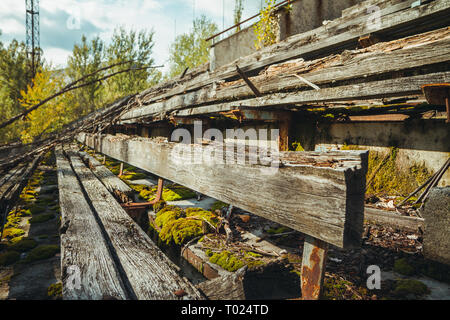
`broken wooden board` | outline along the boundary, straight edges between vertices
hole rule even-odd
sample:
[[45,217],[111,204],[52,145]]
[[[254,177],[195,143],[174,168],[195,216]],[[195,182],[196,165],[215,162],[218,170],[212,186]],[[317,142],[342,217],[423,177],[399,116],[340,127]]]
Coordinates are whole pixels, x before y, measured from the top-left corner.
[[133,221],[100,181],[95,176],[90,169],[86,167],[75,152],[65,149],[67,154],[73,166],[75,172],[97,216],[105,237],[115,258],[126,288],[130,295],[130,299],[149,300],[175,300],[180,298],[174,292],[184,291],[183,297],[192,300],[202,299],[202,295],[198,291],[189,281],[178,274],[179,268],[153,243],[145,232]]
[[[342,248],[360,246],[363,227],[365,180],[368,151],[354,151],[322,153],[314,152],[279,152],[280,162],[273,167],[269,165],[248,165],[232,163],[225,163],[224,159],[207,159],[211,162],[202,162],[201,158],[194,161],[191,154],[181,152],[187,145],[157,141],[147,138],[120,136],[83,134],[77,136],[78,141],[104,154],[185,186],[206,195],[281,224]],[[197,150],[208,155],[209,147],[196,145]]]
[[84,195],[78,180],[69,162],[63,154],[61,147],[55,149],[59,192],[59,202],[61,210],[61,263],[63,290],[63,300],[100,300],[107,296],[122,300],[129,298],[115,263],[92,210]]
[[[449,61],[450,51],[450,28],[444,28],[432,32],[386,43],[381,43],[369,49],[356,50],[312,61],[295,60],[271,66],[259,75],[249,79],[267,96],[257,99],[247,99],[254,95],[242,80],[216,85],[209,85],[198,90],[177,95],[166,100],[150,104],[148,103],[124,113],[121,119],[124,123],[133,123],[130,120],[142,117],[156,117],[174,112],[174,115],[182,116],[190,111],[185,108],[200,109],[207,109],[211,107],[204,104],[229,104],[233,106],[262,106],[292,104],[304,104],[314,102],[340,101],[350,99],[381,97],[385,98],[411,94],[421,94],[421,85],[430,82],[435,82],[442,77],[441,72],[449,71],[441,67],[436,69],[437,73],[425,74],[420,77],[404,77],[399,79],[399,72],[413,68],[424,68]],[[325,88],[317,92],[295,77],[299,73],[310,82]],[[280,95],[286,98],[293,96],[289,101],[278,101],[275,92],[282,91]],[[377,81],[375,77],[383,74],[384,81]],[[180,114],[175,112],[183,108]],[[199,111],[193,114],[206,113]],[[335,85],[343,82],[343,86]],[[388,58],[390,64],[385,63]],[[295,91],[290,93],[285,91]]]
[[[22,191],[28,182],[29,179],[37,167],[39,163],[42,158],[42,154],[38,154],[31,162],[26,165],[20,166],[12,171],[11,174],[4,178],[0,187],[0,234],[3,234],[3,229],[9,212],[14,206],[19,198]],[[1,235],[0,238],[1,241]]]
[[[129,106],[139,106],[143,104],[149,104],[168,99],[173,96],[184,94],[209,85],[213,85],[227,79],[238,76],[236,69],[236,63],[246,73],[260,69],[270,65],[297,58],[310,59],[319,56],[326,56],[332,53],[340,52],[345,49],[354,49],[361,35],[386,33],[388,39],[399,38],[416,34],[421,30],[426,31],[449,25],[450,4],[444,0],[438,0],[415,8],[411,8],[403,3],[398,4],[384,8],[380,11],[381,23],[376,27],[369,25],[367,15],[362,15],[355,18],[346,16],[337,19],[319,28],[300,34],[291,37],[282,42],[258,51],[251,55],[239,59],[212,72],[199,73],[196,77],[189,78],[185,82],[178,79],[173,80],[145,91],[138,96]],[[400,32],[394,36],[396,28]]]

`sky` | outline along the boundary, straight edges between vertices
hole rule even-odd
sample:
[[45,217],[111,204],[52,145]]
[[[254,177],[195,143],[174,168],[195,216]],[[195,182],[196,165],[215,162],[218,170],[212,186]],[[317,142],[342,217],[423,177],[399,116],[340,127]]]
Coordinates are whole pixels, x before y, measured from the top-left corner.
[[[79,43],[83,34],[89,39],[98,36],[108,43],[115,28],[123,26],[128,30],[154,30],[155,34],[154,58],[156,64],[165,64],[164,70],[168,69],[167,62],[170,45],[176,36],[189,31],[192,27],[193,18],[203,14],[215,22],[221,30],[233,25],[233,16],[235,0],[40,0],[40,43],[44,53],[44,58],[56,68],[64,67],[75,43]],[[0,0],[0,28],[1,32],[0,41],[7,44],[13,39],[26,42],[25,17],[25,0]],[[261,9],[262,0],[244,0],[243,20],[257,13]]]

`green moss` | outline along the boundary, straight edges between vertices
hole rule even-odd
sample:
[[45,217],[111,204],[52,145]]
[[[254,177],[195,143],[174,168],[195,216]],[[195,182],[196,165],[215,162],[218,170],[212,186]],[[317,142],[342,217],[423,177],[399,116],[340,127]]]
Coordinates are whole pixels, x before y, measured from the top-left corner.
[[3,238],[10,240],[14,238],[19,237],[25,234],[25,231],[21,229],[11,227],[13,228],[5,228],[2,235]]
[[47,259],[53,257],[57,252],[58,254],[60,250],[59,246],[55,245],[41,245],[31,250],[28,255],[25,259],[24,261],[25,263],[29,263],[34,261]]
[[41,240],[46,239],[49,237],[47,234],[42,234],[44,235],[39,235],[38,238],[39,239]]
[[26,238],[24,238],[9,246],[9,250],[20,252],[25,252],[34,248],[37,246],[37,242],[35,240]]
[[55,216],[53,213],[49,213],[47,214],[42,214],[34,217],[29,220],[29,221],[31,224],[40,223],[46,222],[56,217]]
[[53,284],[48,287],[47,292],[48,296],[52,298],[61,299],[62,297],[62,283],[58,282],[58,283]]
[[415,274],[415,268],[409,264],[405,258],[401,258],[401,259],[396,260],[394,264],[394,271],[400,274],[410,276]]
[[293,144],[292,142],[292,146],[294,150],[294,151],[301,152],[301,151],[305,151],[305,150],[302,146],[300,142],[294,142]]
[[[401,169],[397,164],[398,149],[393,147],[392,147],[386,159],[386,154],[370,151],[369,155],[367,179],[373,178],[366,191],[366,194],[371,195],[385,196],[386,195],[396,195],[405,196],[409,194],[415,189],[422,184],[431,176],[431,172],[428,171],[424,164],[417,164],[405,169]],[[375,177],[373,174],[376,172]]]
[[241,268],[245,265],[244,261],[240,260],[240,259],[229,252],[227,251],[223,251],[219,253],[215,253],[210,256],[209,261],[220,266],[224,269],[228,271],[233,272]]
[[411,279],[403,279],[397,281],[394,293],[397,296],[405,296],[411,294],[415,295],[416,297],[421,296],[430,292],[427,286],[422,282],[417,280]]
[[284,227],[280,227],[278,228],[271,228],[268,230],[266,230],[267,233],[272,234],[279,234],[284,233],[289,231],[291,229]]
[[16,262],[20,259],[20,253],[19,253],[15,251],[6,251],[8,252],[0,253],[0,266],[5,266],[10,265]]
[[211,211],[215,212],[217,210],[221,210],[223,208],[228,207],[228,204],[225,203],[221,201],[216,201],[216,203],[215,201],[211,207]]
[[16,216],[19,217],[28,217],[32,215],[31,211],[28,209],[22,209],[16,213]]
[[257,258],[259,258],[263,256],[260,254],[249,251],[250,252],[246,252],[245,254],[252,257]]
[[147,186],[145,185],[141,185],[129,184],[129,186],[137,192],[141,192],[143,190],[147,188]]
[[33,206],[30,210],[31,214],[33,215],[37,215],[42,213],[46,211],[46,208],[42,206]]
[[166,205],[166,202],[163,200],[161,200],[159,201],[154,204],[153,205],[153,211],[156,213],[163,209]]
[[159,238],[167,244],[169,244],[173,242],[178,245],[185,243],[193,238],[203,235],[203,227],[202,229],[203,220],[207,221],[215,227],[219,221],[217,217],[212,212],[197,208],[188,208],[185,212],[178,207],[172,206],[167,206],[158,212],[155,221],[155,225],[162,229],[159,234]]
[[[171,186],[173,187],[163,188],[162,197],[163,201],[176,201],[193,198],[197,195],[193,191],[187,188],[180,186]],[[154,200],[156,196],[157,186],[150,189],[146,188],[141,190],[139,194],[141,198],[150,201]]]

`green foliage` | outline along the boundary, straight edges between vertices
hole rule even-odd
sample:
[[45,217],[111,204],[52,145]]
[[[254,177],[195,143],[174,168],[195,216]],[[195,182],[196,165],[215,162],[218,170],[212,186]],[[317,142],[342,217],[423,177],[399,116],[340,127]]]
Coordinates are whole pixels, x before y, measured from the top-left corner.
[[[237,24],[241,22],[242,15],[243,9],[243,5],[242,0],[235,0],[234,19],[234,24]],[[241,29],[240,25],[236,28],[236,32],[239,32]]]
[[7,227],[5,227],[2,234],[2,238],[10,240],[12,240],[15,238],[17,238],[23,236],[25,233],[25,231],[21,229],[13,227],[5,228]]
[[[67,112],[68,99],[73,93],[69,92],[64,95],[56,97],[42,106],[28,114],[27,119],[24,124],[24,129],[21,133],[21,139],[23,143],[31,143],[38,137],[45,133],[51,133],[62,128],[66,124],[73,120]],[[24,108],[28,108],[53,95],[60,91],[65,85],[64,75],[52,72],[49,67],[43,67],[36,75],[31,84],[27,88],[21,92],[22,96],[19,100]]]
[[[23,111],[23,106],[19,103],[19,99],[21,96],[21,91],[26,89],[27,83],[27,77],[28,71],[27,62],[26,45],[22,42],[20,43],[16,40],[12,40],[8,47],[4,47],[3,43],[0,40],[0,119],[5,120]],[[0,130],[0,144],[19,140],[22,127],[22,122],[17,122],[9,126]]]
[[261,17],[259,22],[255,24],[254,28],[254,32],[257,38],[255,41],[255,45],[256,49],[261,49],[262,47],[269,46],[276,43],[278,30],[278,24],[275,13],[274,8],[276,4],[276,0],[266,0],[266,5],[261,12]]
[[183,73],[187,67],[191,69],[205,63],[209,60],[209,43],[204,40],[218,32],[218,26],[204,15],[203,15],[193,21],[193,28],[190,32],[177,36],[176,40],[171,45],[169,51],[169,55],[170,69],[168,77],[172,78]]
[[9,251],[1,253],[0,254],[0,266],[5,266],[10,265],[16,262],[20,259],[20,253],[19,253],[15,251]]
[[[71,81],[74,81],[103,67],[102,61],[105,55],[104,48],[104,44],[101,39],[97,37],[88,42],[86,36],[83,35],[80,44],[75,44],[71,55],[68,59],[67,74]],[[73,107],[71,111],[83,115],[87,114],[102,106],[103,102],[102,95],[102,84],[98,82],[85,87],[76,93],[72,102]],[[101,77],[100,73],[87,78],[87,81],[91,81],[99,79]]]
[[60,251],[59,246],[55,245],[41,245],[31,250],[27,256],[24,261],[26,263],[34,262],[35,261],[47,259],[52,257],[57,253]]

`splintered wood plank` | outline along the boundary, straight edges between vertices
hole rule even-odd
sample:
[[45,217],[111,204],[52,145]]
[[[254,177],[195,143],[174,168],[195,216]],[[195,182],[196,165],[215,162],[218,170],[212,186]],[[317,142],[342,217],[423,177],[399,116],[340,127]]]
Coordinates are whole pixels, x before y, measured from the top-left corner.
[[[97,151],[135,166],[209,196],[220,200],[342,248],[359,246],[363,227],[365,180],[367,168],[367,152],[334,152],[328,153],[306,152],[280,152],[281,167],[272,167],[265,165],[241,165],[227,162],[223,159],[209,159],[205,162],[198,158],[194,159],[192,154],[178,151],[182,144],[161,142],[146,138],[132,137],[121,135],[105,135],[79,134],[78,140]],[[197,146],[198,150],[206,154],[206,146]]]
[[107,296],[123,300],[128,298],[127,294],[118,270],[106,243],[101,230],[89,205],[85,198],[77,178],[59,146],[55,151],[56,156],[59,192],[59,200],[61,211],[61,264],[63,288],[63,299],[68,300],[100,300]]
[[89,164],[89,167],[97,178],[100,180],[111,193],[115,194],[116,190],[128,196],[133,196],[134,190],[130,188],[127,184],[116,176],[107,168],[94,158],[85,152],[79,152],[80,157],[87,163]]
[[122,270],[122,274],[126,274],[126,286],[134,294],[132,298],[142,300],[169,300],[180,299],[174,293],[181,290],[185,292],[184,298],[191,299],[202,299],[200,292],[186,279],[178,274],[179,269],[151,240],[146,234],[128,215],[106,188],[82,162],[75,152],[67,150],[68,155],[77,174],[99,218]]
[[[248,56],[240,58],[212,72],[200,72],[191,77],[184,79],[175,79],[145,91],[139,95],[133,105],[137,106],[165,100],[173,96],[181,95],[212,84],[211,93],[217,89],[214,84],[229,78],[238,76],[236,69],[236,63],[246,73],[263,68],[270,65],[297,58],[309,59],[328,55],[332,53],[341,52],[345,49],[354,49],[360,36],[368,34],[385,34],[390,38],[399,38],[430,30],[448,25],[450,8],[448,1],[444,0],[437,0],[411,9],[403,3],[385,7],[380,12],[380,25],[376,26],[367,23],[370,17],[366,14],[355,17],[344,16],[316,29],[290,37],[284,41],[262,49]],[[329,78],[334,81],[334,76]]]

